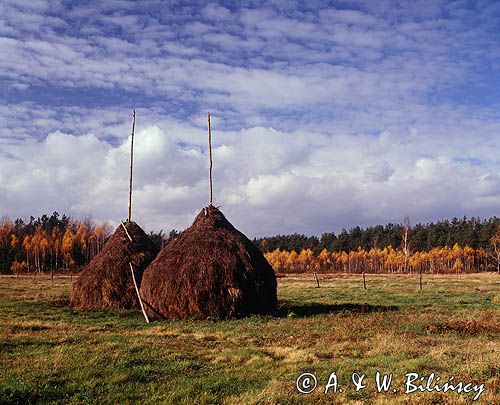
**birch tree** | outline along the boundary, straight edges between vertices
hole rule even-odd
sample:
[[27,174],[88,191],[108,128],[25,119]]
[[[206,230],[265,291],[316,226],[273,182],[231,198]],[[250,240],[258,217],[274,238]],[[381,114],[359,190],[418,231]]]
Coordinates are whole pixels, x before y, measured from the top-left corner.
[[403,219],[402,240],[402,249],[404,257],[404,273],[407,273],[408,267],[408,261],[410,253],[410,237],[411,229],[410,220],[409,216],[405,216],[404,221]]

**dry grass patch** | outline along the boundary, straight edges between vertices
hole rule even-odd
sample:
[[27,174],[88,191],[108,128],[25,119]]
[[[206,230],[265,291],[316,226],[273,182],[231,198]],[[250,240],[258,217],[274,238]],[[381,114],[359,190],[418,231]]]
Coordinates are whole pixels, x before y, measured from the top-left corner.
[[[422,294],[418,290],[418,276],[389,276],[367,275],[368,291],[363,291],[360,276],[332,275],[321,281],[321,288],[315,288],[312,276],[279,278],[280,313],[276,316],[259,316],[224,322],[169,321],[145,324],[140,312],[73,312],[61,304],[68,297],[71,286],[69,277],[52,282],[48,279],[0,278],[0,403],[204,403],[267,403],[271,404],[340,403],[402,404],[406,403],[449,404],[471,403],[470,398],[455,394],[376,394],[373,384],[357,394],[350,385],[342,394],[324,396],[321,391],[330,372],[335,371],[343,381],[348,381],[352,372],[363,372],[372,379],[376,370],[394,374],[398,387],[402,387],[406,371],[417,371],[427,376],[434,371],[444,378],[452,375],[465,381],[485,382],[486,390],[481,399],[483,403],[494,403],[499,397],[500,360],[498,351],[500,316],[499,309],[500,275],[483,274],[463,276],[427,276]],[[298,395],[294,378],[306,371],[317,372],[320,387],[311,395]]]

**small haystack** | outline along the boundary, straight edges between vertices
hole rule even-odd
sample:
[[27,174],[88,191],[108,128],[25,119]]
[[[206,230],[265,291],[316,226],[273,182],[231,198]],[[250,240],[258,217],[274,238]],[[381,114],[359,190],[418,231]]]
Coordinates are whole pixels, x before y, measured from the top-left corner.
[[277,299],[276,289],[277,285],[274,271],[263,255],[249,239],[231,225],[220,210],[210,205],[199,213],[192,226],[167,245],[144,272],[140,292],[148,315],[153,318],[214,319],[225,319],[253,314],[267,314],[275,311]]
[[82,310],[114,310],[139,308],[139,303],[133,281],[129,263],[132,263],[137,284],[140,284],[144,270],[157,255],[158,249],[141,228],[134,222],[126,222],[125,225],[132,240],[132,243],[121,224],[102,249],[83,270],[78,280],[74,285],[71,298],[71,307]]

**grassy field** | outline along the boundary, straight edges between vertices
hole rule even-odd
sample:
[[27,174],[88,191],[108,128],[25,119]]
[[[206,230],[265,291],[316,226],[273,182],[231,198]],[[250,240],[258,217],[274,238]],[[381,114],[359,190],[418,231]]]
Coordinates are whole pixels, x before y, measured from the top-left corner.
[[[57,277],[52,284],[49,278],[26,278],[0,277],[0,403],[183,403],[284,403],[447,403],[451,404],[472,403],[473,393],[422,393],[404,394],[405,373],[412,371],[427,377],[433,371],[445,382],[452,374],[453,380],[486,384],[478,403],[500,403],[500,276],[491,273],[459,276],[424,276],[423,292],[418,292],[418,278],[414,276],[367,276],[368,291],[363,290],[360,276],[324,276],[318,289],[311,276],[279,279],[279,313],[274,316],[220,322],[168,321],[146,324],[138,311],[123,312],[79,313],[67,308],[71,283],[69,278]],[[318,388],[310,394],[299,394],[295,380],[303,372],[312,372],[318,377]],[[374,377],[376,371],[395,374],[389,393],[376,393]],[[324,387],[331,372],[336,373],[342,392],[323,394]],[[366,388],[357,392],[351,382],[352,372],[365,373]]]

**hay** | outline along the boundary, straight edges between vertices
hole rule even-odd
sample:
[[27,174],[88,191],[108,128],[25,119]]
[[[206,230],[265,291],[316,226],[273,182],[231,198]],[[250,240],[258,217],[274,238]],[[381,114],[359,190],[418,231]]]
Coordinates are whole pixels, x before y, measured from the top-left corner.
[[132,263],[137,283],[140,284],[144,270],[157,255],[158,249],[140,227],[134,222],[127,222],[125,226],[133,241],[130,241],[122,225],[120,225],[102,249],[83,270],[78,280],[73,287],[70,306],[76,309],[85,310],[112,310],[139,308],[138,298],[134,286],[128,261]]
[[211,319],[226,319],[254,314],[265,314],[274,312],[276,308],[276,278],[272,268],[262,254],[252,242],[232,226],[217,208],[210,206],[200,212],[192,226],[167,245],[145,271],[140,290],[148,315],[153,318]]

